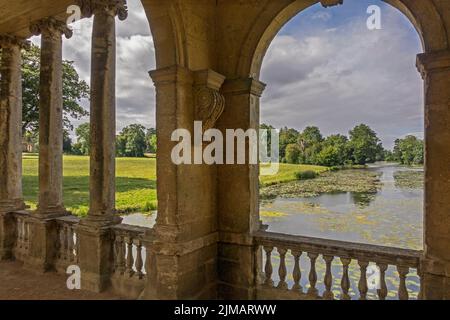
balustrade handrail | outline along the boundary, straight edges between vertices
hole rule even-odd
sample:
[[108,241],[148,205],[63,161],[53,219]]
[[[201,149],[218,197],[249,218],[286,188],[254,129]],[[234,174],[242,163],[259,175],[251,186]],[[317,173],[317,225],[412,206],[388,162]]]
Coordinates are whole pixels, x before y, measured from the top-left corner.
[[55,218],[55,220],[59,223],[64,223],[69,225],[73,225],[78,224],[81,220],[82,219],[78,217],[73,215],[65,215],[67,216],[63,216]]
[[420,260],[423,252],[418,250],[405,249],[368,244],[357,243],[335,240],[323,239],[311,237],[292,235],[262,231],[258,231],[254,236],[257,245],[277,247],[277,244],[281,244],[285,248],[300,250],[306,252],[333,256],[337,256],[343,258],[354,258],[371,262],[384,263],[414,268],[418,268],[420,264]]
[[124,235],[131,235],[134,237],[140,237],[152,230],[152,228],[139,226],[124,224],[119,224],[112,227],[114,233]]

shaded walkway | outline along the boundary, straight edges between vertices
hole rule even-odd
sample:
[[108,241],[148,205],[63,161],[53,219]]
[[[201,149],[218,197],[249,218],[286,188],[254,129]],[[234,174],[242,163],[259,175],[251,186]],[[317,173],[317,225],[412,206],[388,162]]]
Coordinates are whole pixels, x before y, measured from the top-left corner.
[[104,293],[98,294],[81,290],[76,290],[72,291],[67,289],[66,284],[67,277],[63,274],[51,273],[40,274],[39,276],[32,272],[23,269],[21,262],[0,262],[0,300],[96,300],[100,299],[105,300],[118,299],[118,297],[110,293]]

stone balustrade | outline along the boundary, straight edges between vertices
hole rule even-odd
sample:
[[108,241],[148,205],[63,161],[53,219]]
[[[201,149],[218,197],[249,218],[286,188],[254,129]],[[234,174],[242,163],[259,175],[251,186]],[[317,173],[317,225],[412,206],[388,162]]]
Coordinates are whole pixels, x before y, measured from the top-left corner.
[[26,211],[19,211],[14,213],[15,224],[16,228],[16,239],[14,249],[14,256],[16,260],[24,262],[27,257],[29,253],[30,243],[30,225],[29,218],[30,214]]
[[[290,299],[336,299],[349,300],[356,297],[361,300],[372,299],[378,299],[383,300],[389,298],[404,300],[411,298],[407,287],[408,275],[414,276],[414,272],[418,273],[422,252],[418,251],[355,243],[280,234],[268,232],[258,232],[255,237],[258,255],[262,255],[259,260],[263,263],[260,267],[261,274],[257,291],[258,298],[265,299],[281,298]],[[369,284],[373,282],[375,294],[369,294]],[[374,274],[368,272],[369,267],[374,270]],[[417,285],[421,286],[419,278]],[[341,292],[336,292],[338,286]],[[335,276],[340,277],[332,281]],[[419,289],[415,290],[416,296]],[[307,288],[303,289],[305,283]]]
[[56,218],[58,236],[56,269],[61,272],[65,273],[68,266],[72,265],[76,265],[78,263],[79,243],[77,234],[75,228],[75,226],[79,223],[80,219],[71,215]]
[[114,240],[114,266],[112,280],[112,285],[115,291],[120,295],[137,299],[144,289],[146,281],[147,270],[146,265],[147,249],[143,242],[143,236],[149,228],[128,225],[124,224],[113,226]]

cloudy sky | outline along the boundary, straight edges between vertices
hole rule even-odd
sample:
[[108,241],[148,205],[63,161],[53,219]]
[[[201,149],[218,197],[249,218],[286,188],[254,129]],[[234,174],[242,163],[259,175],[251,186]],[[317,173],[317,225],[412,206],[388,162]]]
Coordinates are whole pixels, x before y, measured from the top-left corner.
[[[317,4],[298,15],[285,26],[274,40],[264,60],[261,80],[268,84],[262,100],[262,121],[278,127],[290,126],[300,130],[309,125],[319,126],[324,134],[347,133],[350,128],[360,123],[367,123],[377,131],[386,147],[391,147],[394,139],[407,134],[423,135],[423,97],[422,82],[415,68],[415,57],[422,49],[418,35],[410,23],[400,12],[379,0],[345,0],[345,5],[326,9]],[[155,92],[147,71],[155,68],[155,61],[153,43],[146,17],[139,0],[129,0],[129,17],[126,21],[117,23],[117,122],[118,130],[132,123],[139,123],[148,127],[155,126]],[[89,83],[90,75],[91,20],[83,20],[74,26],[80,30],[70,39],[64,41],[63,58],[74,61],[81,77]],[[369,16],[366,11],[370,4],[376,4],[381,8],[382,30],[369,31],[365,22]],[[88,122],[87,118],[76,123]],[[88,101],[83,103],[88,109]],[[40,38],[34,38],[36,44]]]
[[[312,7],[298,15],[285,26],[274,40],[265,58],[261,78],[268,86],[263,96],[261,109],[262,121],[280,127],[287,125],[301,130],[308,125],[317,125],[324,134],[341,133],[346,134],[350,128],[360,123],[366,123],[376,130],[386,147],[391,147],[395,138],[410,134],[423,135],[423,83],[415,66],[416,54],[422,52],[419,36],[409,21],[396,9],[380,1],[374,0],[345,0],[343,6],[325,9],[318,5]],[[366,23],[369,16],[366,9],[373,3],[381,8],[382,29],[370,31]]]

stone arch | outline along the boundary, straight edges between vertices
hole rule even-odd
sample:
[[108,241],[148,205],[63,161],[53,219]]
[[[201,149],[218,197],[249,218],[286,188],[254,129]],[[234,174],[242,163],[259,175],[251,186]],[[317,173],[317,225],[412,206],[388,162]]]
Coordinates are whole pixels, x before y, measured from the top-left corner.
[[[317,0],[293,0],[285,1],[279,5],[267,5],[268,12],[261,16],[248,35],[241,49],[242,54],[237,67],[237,73],[241,76],[249,76],[258,80],[264,57],[272,41],[284,25],[295,16],[307,8],[323,1]],[[449,41],[444,22],[437,8],[431,1],[411,0],[382,0],[399,10],[406,16],[416,29],[421,40],[425,53],[435,52],[449,49]]]
[[186,66],[186,62],[185,31],[181,13],[179,7],[172,2],[168,1],[162,3],[150,0],[141,0],[143,6],[149,23],[154,43],[157,69],[171,66],[173,65]]

